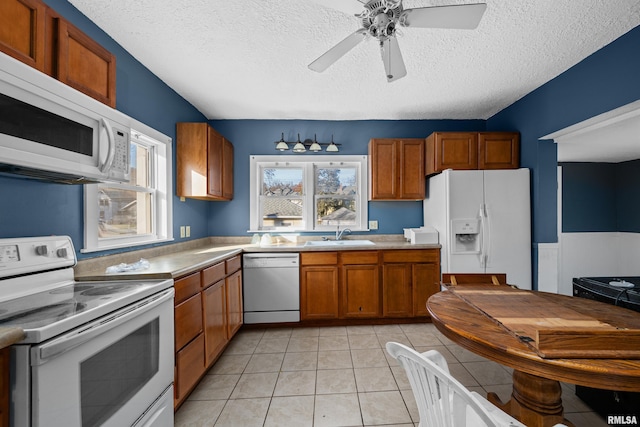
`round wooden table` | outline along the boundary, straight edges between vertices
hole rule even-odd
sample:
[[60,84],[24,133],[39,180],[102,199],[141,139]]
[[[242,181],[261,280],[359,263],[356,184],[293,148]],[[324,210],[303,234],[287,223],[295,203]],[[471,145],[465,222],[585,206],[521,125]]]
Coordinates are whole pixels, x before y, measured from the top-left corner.
[[[503,404],[495,393],[489,393],[488,400],[530,427],[546,427],[561,423],[572,425],[563,416],[560,381],[595,388],[625,391],[640,391],[640,360],[619,358],[603,359],[572,358],[558,359],[543,358],[529,345],[510,332],[507,328],[485,313],[480,308],[469,303],[451,291],[445,290],[430,297],[426,305],[433,323],[440,332],[452,341],[464,348],[495,362],[513,368],[513,389],[510,401]],[[535,292],[542,302],[554,307],[558,304],[616,327],[640,329],[640,313],[591,300],[541,292]],[[496,295],[496,301],[505,301],[503,296]],[[494,286],[501,289],[507,286]]]

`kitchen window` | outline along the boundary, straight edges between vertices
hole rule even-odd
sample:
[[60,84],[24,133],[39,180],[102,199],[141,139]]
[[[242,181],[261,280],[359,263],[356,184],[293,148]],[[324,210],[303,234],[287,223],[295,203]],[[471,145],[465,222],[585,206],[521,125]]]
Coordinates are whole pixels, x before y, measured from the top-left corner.
[[[130,163],[130,182],[120,184],[112,183],[88,184],[84,186],[85,221],[85,245],[81,252],[91,252],[123,247],[127,247],[172,240],[172,215],[171,202],[172,198],[171,143],[171,139],[141,124],[147,134],[132,129],[131,134]],[[148,135],[153,134],[155,138]]]
[[250,231],[334,231],[338,226],[355,230],[366,230],[367,220],[367,156],[314,156],[308,160],[297,156],[250,156]]

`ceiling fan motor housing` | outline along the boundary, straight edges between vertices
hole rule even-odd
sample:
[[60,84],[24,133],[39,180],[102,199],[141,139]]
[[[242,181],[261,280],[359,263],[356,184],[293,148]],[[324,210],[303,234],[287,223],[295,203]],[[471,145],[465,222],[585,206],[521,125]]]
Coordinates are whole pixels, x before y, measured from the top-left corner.
[[380,40],[386,39],[394,34],[396,28],[396,24],[403,11],[403,7],[401,1],[396,2],[388,0],[373,0],[363,6],[366,8],[362,18],[362,25],[372,36]]

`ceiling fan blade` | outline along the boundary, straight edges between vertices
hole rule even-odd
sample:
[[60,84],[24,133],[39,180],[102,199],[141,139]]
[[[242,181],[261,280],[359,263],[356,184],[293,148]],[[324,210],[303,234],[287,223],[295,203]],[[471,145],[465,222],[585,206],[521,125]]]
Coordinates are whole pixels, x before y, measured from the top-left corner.
[[405,10],[400,19],[400,24],[407,27],[428,28],[470,29],[475,29],[478,25],[482,17],[487,6],[484,2],[479,4],[456,5],[427,7],[410,9]]
[[383,61],[388,82],[394,81],[406,76],[407,72],[399,47],[396,37],[388,37],[388,38],[380,42],[382,58]]
[[348,36],[332,48],[308,65],[309,69],[318,72],[323,72],[330,66],[352,49],[362,41],[367,35],[367,31],[365,28],[361,28]]

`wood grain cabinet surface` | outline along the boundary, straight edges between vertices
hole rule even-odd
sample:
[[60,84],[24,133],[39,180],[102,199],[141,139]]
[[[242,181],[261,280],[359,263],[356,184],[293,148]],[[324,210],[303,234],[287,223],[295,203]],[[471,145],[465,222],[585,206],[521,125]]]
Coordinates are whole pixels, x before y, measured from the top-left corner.
[[193,123],[179,122],[177,126],[177,149],[176,192],[178,196],[206,200],[232,200],[234,191],[233,186],[233,165],[234,151],[232,143],[227,140],[214,129],[206,123]]
[[46,74],[113,108],[116,106],[116,57],[40,0],[1,0],[0,5],[0,51],[5,53]]
[[426,302],[429,297],[440,290],[440,257],[439,249],[413,249],[409,250],[381,250],[326,252],[301,252],[301,322],[342,323],[347,319],[360,319],[364,320],[414,318],[427,317]]
[[426,142],[425,156],[426,162],[425,170],[427,175],[438,173],[446,169],[468,170],[483,169],[514,169],[519,167],[519,134],[515,132],[435,132],[427,137]]
[[185,400],[208,369],[219,357],[243,322],[242,301],[241,256],[237,255],[209,266],[189,275],[176,279],[174,283],[175,293],[175,372],[174,408],[178,408]]
[[0,51],[13,57],[41,71],[45,69],[45,19],[46,5],[39,0],[1,0],[0,5]]
[[302,321],[309,320],[338,319],[339,315],[339,301],[337,252],[306,252],[301,254],[300,282],[301,316]]
[[424,160],[425,152],[423,139],[371,139],[368,147],[369,161],[369,200],[420,200],[425,198]]

